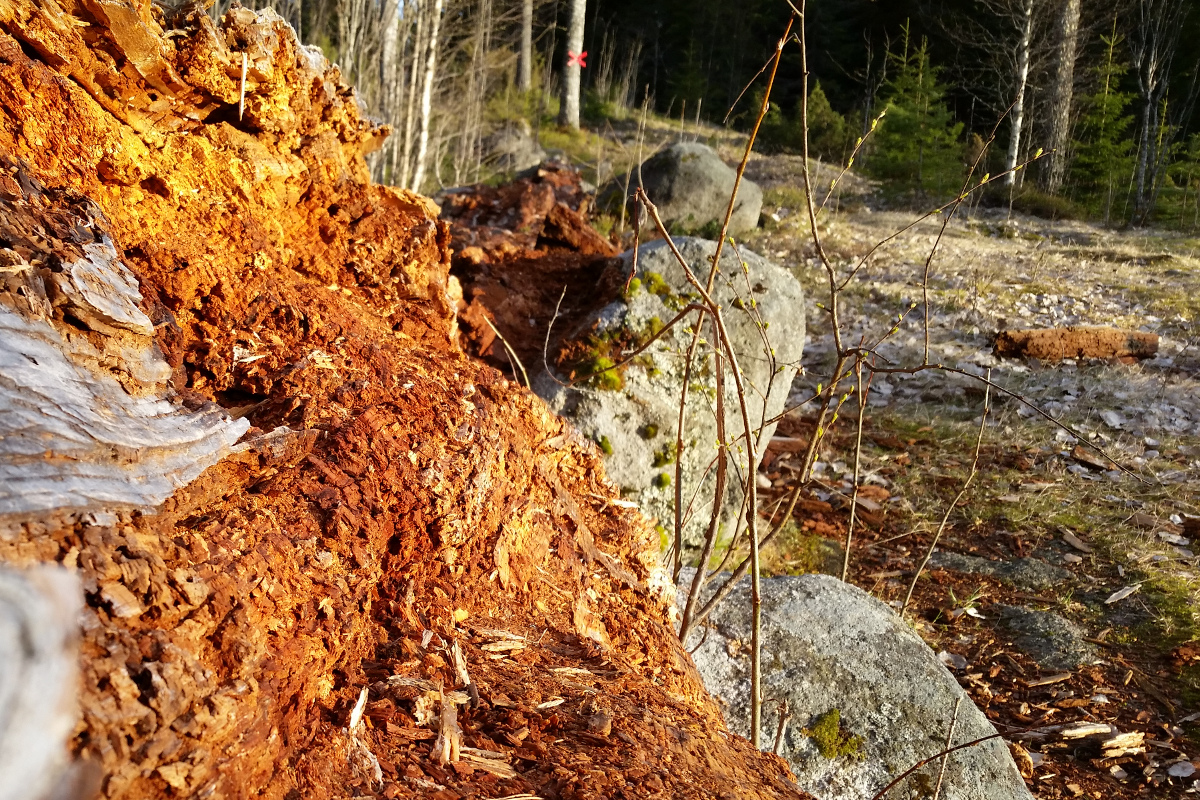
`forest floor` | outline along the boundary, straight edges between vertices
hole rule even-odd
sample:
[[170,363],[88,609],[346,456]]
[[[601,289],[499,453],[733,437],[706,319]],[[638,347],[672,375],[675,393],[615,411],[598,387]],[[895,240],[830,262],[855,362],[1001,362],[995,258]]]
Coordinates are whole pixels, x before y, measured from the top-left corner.
[[[1177,797],[1200,790],[1200,547],[1200,420],[1200,239],[1160,230],[1119,231],[1075,220],[1048,221],[993,208],[963,208],[943,227],[944,217],[888,209],[870,182],[850,173],[818,222],[825,250],[842,276],[869,255],[838,301],[846,344],[875,343],[878,367],[920,365],[926,348],[922,279],[929,261],[929,362],[960,370],[878,375],[870,382],[861,451],[860,523],[851,546],[849,580],[898,608],[945,517],[937,551],[917,581],[907,617],[1008,740],[1024,744],[1014,755],[1038,798]],[[830,379],[835,353],[828,311],[828,280],[815,255],[804,205],[801,158],[755,155],[746,174],[764,188],[763,226],[739,243],[796,271],[809,293],[804,371],[794,385],[795,410],[784,419],[764,460],[766,508],[790,489],[815,422],[813,407],[800,404]],[[851,399],[823,444],[814,489],[803,498],[791,527],[763,553],[769,573],[840,572],[854,478],[857,402]],[[651,118],[641,142],[633,119],[555,142],[597,185],[675,139],[707,141],[731,164],[740,160],[744,139],[726,132]],[[999,330],[1105,326],[1159,335],[1157,355],[1134,363],[1076,359],[1053,362],[997,358],[993,348]],[[1094,739],[1068,746],[1043,729],[1084,722],[1108,725],[1134,748],[1099,750]],[[818,164],[813,185],[827,186],[837,172]],[[982,421],[983,433],[970,487],[946,515],[971,475]],[[982,376],[1004,389],[985,392]]]
[[[1173,797],[1200,791],[1200,561],[1193,546],[1200,509],[1200,263],[1200,240],[1158,231],[1115,231],[1075,221],[1052,222],[981,208],[946,224],[930,272],[929,361],[989,378],[1021,399],[991,391],[974,482],[950,515],[937,552],[917,583],[908,617],[1007,739],[1022,739],[1030,755],[1017,757],[1037,797]],[[899,607],[940,523],[970,475],[985,402],[984,384],[971,376],[934,371],[876,376],[869,386],[860,470],[868,503],[851,547],[850,581]],[[922,299],[922,274],[944,220],[934,215],[874,252],[840,297],[845,342],[876,342],[879,366],[921,364],[926,346],[921,305],[887,338],[898,316]],[[810,294],[805,370],[793,389],[797,403],[829,380],[835,351],[829,322],[827,277],[815,259],[802,199],[799,158],[754,158],[748,174],[765,188],[764,227],[748,238],[747,247],[797,270]],[[856,401],[850,400],[827,439],[818,466],[818,490],[805,497],[795,530],[766,555],[777,574],[819,567],[817,537],[844,543],[854,468]],[[997,358],[992,351],[997,330],[1106,325],[1161,335],[1158,356],[1132,364],[1070,359],[1057,363]],[[874,198],[850,197],[818,222],[827,251],[843,275],[876,245],[914,220],[916,213],[872,210]],[[1145,752],[1116,757],[1019,733],[1023,729],[1076,722],[1111,723],[1122,733],[1143,732]],[[812,434],[814,408],[805,405],[783,421],[763,471],[779,495],[786,492],[801,457],[791,444]],[[1119,466],[1100,458],[1080,441],[1101,447]]]

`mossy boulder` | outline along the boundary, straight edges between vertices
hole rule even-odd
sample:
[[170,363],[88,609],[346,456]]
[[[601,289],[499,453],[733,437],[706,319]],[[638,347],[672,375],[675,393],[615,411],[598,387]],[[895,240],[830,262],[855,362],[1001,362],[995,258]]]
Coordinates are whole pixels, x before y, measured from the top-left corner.
[[[591,379],[568,387],[544,374],[534,382],[534,389],[595,442],[607,437],[613,451],[606,454],[607,475],[674,537],[675,463],[680,462],[684,503],[697,499],[684,535],[686,549],[695,553],[706,531],[715,483],[714,457],[717,451],[716,383],[710,349],[704,346],[690,373],[682,456],[676,453],[680,396],[685,380],[685,356],[693,335],[682,322],[653,342],[645,352],[603,385]],[[783,410],[804,349],[805,323],[802,287],[789,271],[749,251],[725,247],[712,296],[723,307],[723,316],[743,373],[749,415],[756,430]],[[593,341],[645,343],[697,296],[665,242],[655,240],[639,250],[638,271],[623,298],[600,310],[588,323]],[[729,481],[721,509],[724,541],[739,523],[742,500],[741,476],[746,475],[747,461],[744,443],[731,449]],[[701,282],[706,281],[716,246],[713,241],[683,237],[674,240],[684,258]],[[733,380],[727,369],[725,384],[725,433],[729,440],[745,434]],[[632,267],[632,252],[622,257],[624,274]],[[764,426],[762,442],[769,442],[775,424]],[[702,335],[707,342],[717,341],[707,323]]]
[[[860,800],[871,797],[908,767],[943,750],[954,711],[958,707],[953,744],[960,744],[997,733],[992,725],[926,643],[890,607],[860,589],[827,575],[812,574],[762,580],[763,696],[775,700],[764,704],[761,737],[766,746],[773,745],[777,727],[777,701],[787,699],[792,718],[779,752],[789,762],[801,788],[824,800]],[[711,627],[696,629],[686,644],[707,687],[723,704],[732,732],[748,735],[751,642],[749,581],[744,579],[711,617]],[[947,758],[942,800],[1033,800],[1002,738],[957,751]],[[942,762],[939,758],[916,772],[889,797],[930,797]],[[681,577],[679,605],[694,573],[689,568]]]

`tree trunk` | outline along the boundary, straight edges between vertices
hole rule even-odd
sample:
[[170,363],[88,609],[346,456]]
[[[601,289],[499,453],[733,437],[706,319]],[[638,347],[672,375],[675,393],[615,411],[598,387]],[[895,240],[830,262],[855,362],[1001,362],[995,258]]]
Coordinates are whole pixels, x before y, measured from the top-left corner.
[[1022,29],[1017,55],[1016,84],[1015,98],[1011,113],[1011,121],[1012,133],[1010,138],[1006,162],[1007,173],[1005,180],[1006,185],[1011,186],[1015,185],[1016,175],[1015,169],[1018,162],[1022,131],[1024,120],[1024,103],[1030,64],[1030,55],[1032,40],[1032,22],[1033,0],[1025,0],[1022,16]]
[[411,189],[419,193],[426,177],[432,94],[436,73],[438,37],[443,6],[443,0],[434,0],[428,42],[428,52],[422,86],[420,124],[416,162]]
[[413,171],[412,152],[415,132],[418,77],[422,55],[425,51],[425,7],[421,0],[413,0],[412,7],[416,16],[412,58],[408,72],[408,82],[403,137],[403,151],[398,185],[404,188],[411,188],[410,179]]
[[[400,26],[401,22],[400,11],[401,0],[385,0],[382,7],[382,43],[379,65],[380,88],[377,112],[385,122],[393,124],[399,119],[399,104],[402,97],[402,57]],[[388,177],[395,173],[389,157],[394,151],[391,141],[381,151],[373,156],[372,169],[372,179],[378,183],[390,182]]]
[[1156,184],[1159,172],[1166,160],[1160,157],[1159,126],[1159,106],[1167,92],[1171,65],[1178,46],[1184,13],[1184,0],[1139,0],[1137,7],[1137,19],[1130,34],[1130,52],[1137,77],[1139,98],[1142,103],[1138,158],[1134,181],[1135,187],[1133,223],[1140,225],[1147,221],[1153,209]]
[[532,88],[532,58],[533,54],[532,39],[533,17],[533,0],[523,0],[518,78],[518,89],[523,92],[529,92]]
[[1138,158],[1135,173],[1135,191],[1133,220],[1135,224],[1143,223],[1149,212],[1148,204],[1149,190],[1148,183],[1152,183],[1153,179],[1149,166],[1156,160],[1155,155],[1156,135],[1158,123],[1157,105],[1152,100],[1143,99],[1139,137]]
[[567,52],[564,64],[562,104],[558,123],[574,129],[580,128],[580,93],[581,71],[580,61],[582,56],[585,26],[586,0],[570,0],[570,16],[567,40]]
[[1067,151],[1070,140],[1071,110],[1073,99],[1074,71],[1077,50],[1080,16],[1080,0],[1065,0],[1059,22],[1057,68],[1050,111],[1050,150],[1048,167],[1043,173],[1045,177],[1044,187],[1048,193],[1055,194],[1060,190],[1065,176],[1067,163]]

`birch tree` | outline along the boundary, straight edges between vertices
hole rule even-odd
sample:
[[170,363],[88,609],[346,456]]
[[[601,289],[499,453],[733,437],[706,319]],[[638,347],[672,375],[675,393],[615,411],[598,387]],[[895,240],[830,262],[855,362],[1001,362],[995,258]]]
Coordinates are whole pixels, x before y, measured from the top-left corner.
[[1010,118],[1011,133],[1006,158],[1005,167],[1008,172],[1005,178],[1006,185],[1012,186],[1016,180],[1016,167],[1020,154],[1021,139],[1025,113],[1025,96],[1028,85],[1033,31],[1033,0],[1023,0],[1019,18],[1019,36],[1016,53],[1016,66],[1014,78],[1014,96]]
[[417,135],[417,152],[414,172],[411,184],[408,188],[419,192],[425,180],[427,169],[432,101],[432,95],[436,76],[438,45],[438,37],[443,7],[443,0],[433,0],[429,25],[429,34],[427,42],[427,53],[421,91],[419,131]]
[[1164,142],[1159,140],[1162,123],[1162,105],[1169,86],[1169,73],[1177,50],[1185,12],[1185,0],[1136,0],[1133,23],[1129,38],[1132,64],[1137,80],[1138,94],[1141,104],[1138,152],[1134,181],[1134,224],[1145,224],[1152,210],[1155,183],[1163,162]]
[[1049,137],[1048,144],[1050,151],[1047,169],[1043,171],[1045,190],[1052,194],[1058,193],[1066,173],[1067,151],[1070,140],[1075,66],[1080,24],[1080,0],[1063,0],[1058,25],[1057,60],[1052,97],[1049,114]]
[[413,168],[412,153],[416,136],[417,112],[417,78],[422,60],[426,54],[425,25],[426,18],[425,7],[429,4],[420,0],[413,0],[412,4],[415,30],[410,65],[408,71],[408,85],[405,100],[405,112],[403,129],[402,154],[399,177],[397,184],[404,188],[410,188]]
[[[960,50],[956,73],[964,88],[976,99],[998,115],[1007,114],[1006,121],[1010,133],[1005,154],[1005,168],[1012,171],[1020,161],[1030,125],[1029,103],[1034,77],[1044,72],[1048,54],[1046,24],[1048,0],[976,0],[955,10],[943,4],[931,10],[928,16]],[[1005,177],[1006,185],[1015,186],[1017,176],[1014,171]]]
[[586,11],[586,0],[570,0],[569,6],[570,12],[565,59],[563,73],[563,89],[559,123],[577,130],[580,126],[580,94],[581,72],[585,62],[583,49]]
[[518,89],[523,92],[529,92],[532,88],[532,60],[533,52],[532,39],[533,17],[534,5],[533,0],[522,0],[522,9],[518,73]]

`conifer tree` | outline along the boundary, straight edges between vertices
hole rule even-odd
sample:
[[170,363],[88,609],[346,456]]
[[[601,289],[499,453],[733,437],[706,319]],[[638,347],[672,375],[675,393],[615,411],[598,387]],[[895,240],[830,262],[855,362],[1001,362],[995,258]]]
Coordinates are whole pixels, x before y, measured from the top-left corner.
[[[824,161],[843,165],[848,156],[851,143],[845,118],[833,109],[819,81],[816,81],[809,95],[807,106],[807,115],[809,131],[809,152]],[[800,116],[797,108],[795,127],[800,129]],[[797,136],[802,135],[802,130],[797,130]]]
[[910,195],[915,201],[946,196],[960,190],[963,170],[959,140],[963,125],[953,121],[953,115],[944,102],[945,89],[937,80],[937,68],[930,63],[926,40],[918,47],[911,47],[908,24],[903,27],[899,50],[888,54],[890,76],[882,91],[887,113],[875,135],[867,167],[874,176],[884,181],[894,192]]
[[1078,126],[1079,139],[1074,143],[1075,153],[1071,174],[1079,197],[1102,214],[1105,224],[1109,224],[1116,192],[1130,180],[1134,167],[1134,144],[1130,136],[1133,119],[1128,110],[1134,94],[1120,91],[1120,83],[1129,68],[1115,58],[1122,38],[1114,30],[1113,35],[1101,38],[1106,46],[1106,59],[1096,70],[1096,91],[1082,101],[1083,113]]

